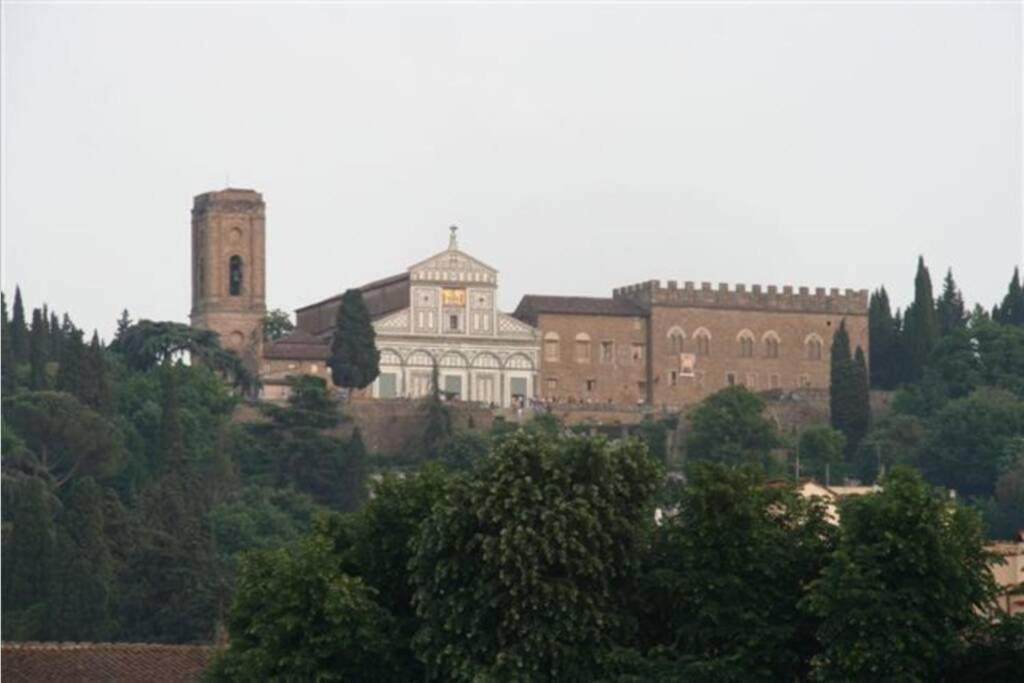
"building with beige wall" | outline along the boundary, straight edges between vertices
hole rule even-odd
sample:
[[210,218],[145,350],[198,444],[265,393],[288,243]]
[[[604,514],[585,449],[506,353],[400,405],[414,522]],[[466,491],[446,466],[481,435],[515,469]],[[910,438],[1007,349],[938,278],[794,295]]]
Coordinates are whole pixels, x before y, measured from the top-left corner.
[[853,348],[859,346],[868,352],[867,313],[868,291],[766,287],[752,287],[685,283],[682,288],[673,280],[663,287],[657,280],[615,289],[611,298],[525,296],[514,314],[540,329],[545,349],[542,355],[540,389],[543,396],[556,401],[642,403],[678,408],[731,385],[743,385],[753,390],[829,387],[830,357],[832,336],[844,319]]

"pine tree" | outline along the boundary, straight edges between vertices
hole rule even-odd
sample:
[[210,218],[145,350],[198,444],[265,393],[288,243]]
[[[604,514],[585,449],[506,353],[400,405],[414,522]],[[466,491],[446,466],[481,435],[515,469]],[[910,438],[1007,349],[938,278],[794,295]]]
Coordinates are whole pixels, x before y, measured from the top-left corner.
[[60,599],[56,601],[53,620],[54,637],[62,640],[103,642],[112,636],[112,591],[114,576],[113,562],[104,532],[104,496],[101,489],[92,478],[86,477],[74,482],[61,520],[57,544],[60,560],[56,568],[57,575],[55,585]]
[[35,391],[44,390],[46,386],[46,358],[47,354],[46,343],[46,332],[49,324],[45,321],[39,308],[33,310],[30,337],[30,388]]
[[375,333],[369,313],[360,290],[350,289],[344,293],[338,311],[335,330],[331,348],[332,352],[328,363],[331,368],[333,381],[336,385],[348,388],[365,388],[379,375],[379,361],[380,355],[375,343]]
[[910,363],[908,379],[915,381],[920,379],[931,352],[937,342],[938,332],[932,286],[929,272],[923,260],[920,256],[915,279],[915,298],[912,307],[906,312],[904,320],[905,339]]
[[870,345],[870,358],[871,386],[883,389],[894,389],[897,381],[895,374],[898,349],[898,341],[899,329],[890,309],[890,304],[886,289],[882,287],[871,295],[868,317]]
[[957,287],[950,267],[944,280],[943,292],[936,304],[936,317],[939,336],[946,336],[957,330],[962,329],[966,326],[967,316],[962,294]]
[[7,311],[5,296],[0,292],[0,309],[2,309],[2,327],[0,327],[0,394],[7,396],[11,395],[16,389],[17,379],[13,350],[10,334],[11,327]]
[[16,287],[15,297],[12,312],[12,318],[10,326],[10,331],[13,351],[15,362],[19,364],[24,363],[29,361],[29,333],[26,324],[24,307],[20,290],[20,287]]

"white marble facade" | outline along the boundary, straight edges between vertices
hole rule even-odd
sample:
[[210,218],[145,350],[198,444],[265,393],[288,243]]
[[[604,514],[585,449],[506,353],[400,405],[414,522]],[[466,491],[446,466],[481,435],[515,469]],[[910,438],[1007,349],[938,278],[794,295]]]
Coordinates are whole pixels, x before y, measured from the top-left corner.
[[380,375],[370,388],[375,398],[416,398],[430,394],[433,368],[437,364],[441,391],[455,398],[507,407],[536,396],[541,334],[534,328],[496,309],[497,271],[458,249],[455,231],[453,227],[448,249],[409,268],[409,307],[392,313],[374,322],[380,358]]

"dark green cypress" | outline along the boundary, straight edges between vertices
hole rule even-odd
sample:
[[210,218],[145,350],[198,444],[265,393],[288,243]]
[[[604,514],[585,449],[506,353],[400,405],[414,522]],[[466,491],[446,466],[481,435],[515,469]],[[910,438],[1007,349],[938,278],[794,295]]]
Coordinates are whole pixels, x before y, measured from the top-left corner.
[[51,312],[49,321],[50,323],[49,335],[50,347],[50,360],[59,364],[61,359],[61,353],[64,340],[64,336],[56,313]]
[[360,431],[357,427],[346,445],[345,452],[345,461],[343,466],[341,482],[341,492],[339,503],[343,511],[353,511],[358,509],[366,499],[367,453]]
[[8,396],[15,391],[17,383],[17,376],[10,331],[11,327],[7,311],[5,296],[0,292],[0,309],[2,309],[2,327],[0,327],[0,394]]
[[13,354],[16,364],[25,363],[29,361],[29,332],[26,324],[24,307],[20,290],[20,287],[16,287],[15,297],[12,312],[12,318],[10,326],[10,330]]
[[867,433],[871,422],[870,392],[866,359],[862,348],[858,345],[855,351],[852,368],[851,404],[849,432],[847,434],[847,452],[851,454],[855,452],[857,447]]
[[833,336],[830,358],[831,379],[830,384],[830,414],[832,427],[845,435],[849,444],[852,434],[856,434],[857,414],[857,381],[854,362],[851,355],[849,336],[843,319]]
[[55,587],[59,594],[53,621],[54,637],[61,640],[102,642],[111,638],[113,626],[111,615],[114,568],[110,550],[104,534],[104,496],[101,489],[92,478],[86,477],[75,482],[70,492],[58,532],[58,549],[61,560],[56,567]]
[[1007,293],[1002,302],[1001,306],[993,306],[993,320],[1007,324],[1024,325],[1024,291],[1020,281],[1019,268],[1015,267],[1013,275],[1009,284]]
[[72,328],[66,339],[66,343],[62,352],[62,360],[59,366],[56,381],[57,389],[71,394],[83,401],[87,379],[87,367],[86,348],[83,342],[81,331]]
[[30,389],[37,391],[46,389],[46,358],[47,354],[46,343],[46,332],[48,328],[48,323],[44,322],[40,309],[33,309],[30,337]]
[[882,389],[893,389],[896,384],[896,360],[899,330],[891,312],[889,298],[884,287],[871,294],[868,316],[870,347],[870,360],[871,386]]
[[904,319],[905,337],[910,364],[908,380],[915,381],[919,380],[923,374],[923,370],[938,339],[938,330],[935,312],[935,304],[932,291],[932,285],[929,272],[923,261],[923,257],[919,257],[917,272],[915,278],[915,298],[912,307],[908,309]]
[[163,468],[173,471],[183,471],[187,465],[187,458],[178,400],[177,389],[176,369],[167,362],[161,369],[162,403],[161,407],[160,436],[160,450]]
[[330,357],[328,363],[331,368],[333,382],[339,386],[349,388],[363,388],[372,383],[379,373],[379,354],[375,342],[375,333],[370,315],[359,289],[350,289],[344,293],[338,310]]
[[936,316],[939,336],[946,336],[957,330],[965,328],[967,316],[962,294],[957,287],[950,267],[944,280],[943,291],[936,304]]
[[110,414],[112,407],[112,399],[105,358],[105,353],[98,336],[98,333],[94,331],[90,344],[85,353],[85,383],[83,400],[89,405],[102,414]]

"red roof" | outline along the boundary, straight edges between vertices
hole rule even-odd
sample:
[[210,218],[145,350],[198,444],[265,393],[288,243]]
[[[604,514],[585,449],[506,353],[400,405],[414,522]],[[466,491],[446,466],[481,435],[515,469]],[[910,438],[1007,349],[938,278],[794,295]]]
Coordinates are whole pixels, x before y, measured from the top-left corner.
[[3,642],[0,651],[3,679],[5,683],[37,682],[84,683],[92,682],[145,683],[164,682],[173,683],[199,681],[217,649],[210,645],[173,645],[138,643],[101,643]]

